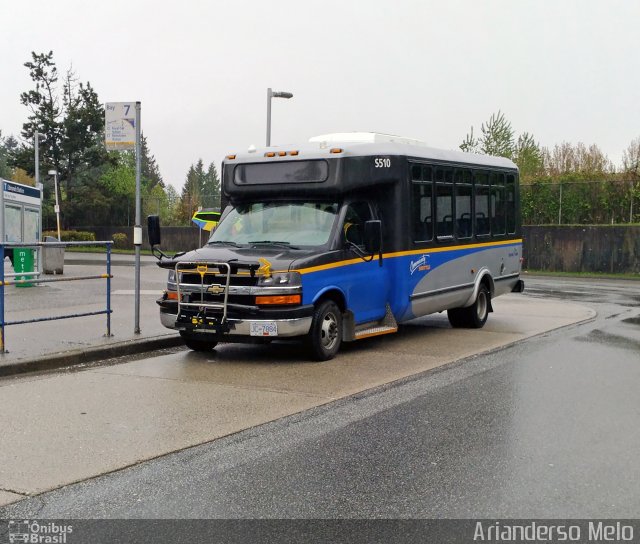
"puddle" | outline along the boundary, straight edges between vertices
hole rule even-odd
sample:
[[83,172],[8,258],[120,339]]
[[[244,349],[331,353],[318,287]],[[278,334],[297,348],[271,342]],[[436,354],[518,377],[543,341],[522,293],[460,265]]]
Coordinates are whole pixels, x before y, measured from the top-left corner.
[[609,333],[596,328],[588,334],[577,338],[578,341],[589,342],[595,342],[617,348],[632,350],[640,353],[640,341],[632,339],[627,337]]
[[640,325],[640,316],[634,316],[636,317],[627,318],[622,320],[623,323],[628,323],[636,325]]

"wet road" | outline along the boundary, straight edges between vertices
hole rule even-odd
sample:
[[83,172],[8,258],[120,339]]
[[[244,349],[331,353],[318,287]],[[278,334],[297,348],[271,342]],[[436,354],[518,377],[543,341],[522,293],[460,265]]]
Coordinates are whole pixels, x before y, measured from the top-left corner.
[[369,517],[553,517],[557,518],[640,517],[640,346],[640,283],[634,281],[527,279],[527,297],[553,297],[579,302],[597,310],[596,320],[545,334],[496,352],[457,363],[242,432],[235,435],[29,499],[0,510],[1,517],[267,517],[340,518]]

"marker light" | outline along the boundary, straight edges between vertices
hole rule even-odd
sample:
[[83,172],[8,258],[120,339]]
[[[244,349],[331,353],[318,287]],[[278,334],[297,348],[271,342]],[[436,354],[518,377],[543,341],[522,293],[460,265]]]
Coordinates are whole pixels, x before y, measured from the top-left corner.
[[299,151],[295,150],[289,152],[289,155],[293,156],[297,156],[299,153]]
[[256,305],[278,305],[297,304],[301,304],[301,297],[300,293],[295,295],[280,295],[260,296],[256,296]]
[[236,157],[236,155],[228,155],[227,154],[226,159],[230,160],[234,160]]
[[274,157],[276,156],[275,152],[267,152],[263,155],[266,157]]
[[285,156],[288,154],[284,151],[279,151],[278,154],[278,156]]
[[336,154],[344,152],[343,151],[343,149],[339,148],[332,148],[331,150],[330,148],[330,153]]

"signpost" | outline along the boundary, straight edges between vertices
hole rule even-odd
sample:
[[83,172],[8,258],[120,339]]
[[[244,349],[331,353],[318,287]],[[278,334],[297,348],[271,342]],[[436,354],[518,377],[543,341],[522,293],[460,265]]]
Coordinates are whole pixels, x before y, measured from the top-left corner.
[[108,150],[128,150],[135,149],[136,161],[136,204],[134,234],[135,260],[135,314],[134,333],[139,335],[140,331],[140,253],[142,241],[141,210],[141,191],[140,187],[141,169],[141,102],[113,102],[105,104],[105,145]]

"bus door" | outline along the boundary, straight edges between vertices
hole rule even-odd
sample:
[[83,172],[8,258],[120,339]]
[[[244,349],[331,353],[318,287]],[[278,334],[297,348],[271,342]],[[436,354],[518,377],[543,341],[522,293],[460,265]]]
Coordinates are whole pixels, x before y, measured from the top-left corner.
[[354,262],[344,268],[344,275],[339,279],[347,297],[347,306],[354,314],[356,324],[378,320],[384,317],[390,294],[389,268],[383,259],[381,267],[377,254],[368,263],[359,258],[355,250],[348,247],[354,244],[364,253],[364,223],[369,220],[374,219],[369,203],[362,201],[355,201],[348,204],[345,212],[341,230],[342,243],[345,248],[343,252],[344,261]]

